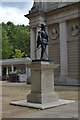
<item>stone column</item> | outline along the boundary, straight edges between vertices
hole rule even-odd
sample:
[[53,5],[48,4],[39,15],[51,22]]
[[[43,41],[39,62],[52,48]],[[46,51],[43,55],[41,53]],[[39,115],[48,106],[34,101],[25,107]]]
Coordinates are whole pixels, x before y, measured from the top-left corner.
[[30,56],[32,60],[35,59],[35,52],[34,52],[36,47],[35,46],[36,37],[35,34],[35,30],[36,29],[32,28],[30,30]]
[[31,69],[29,68],[27,68],[27,83],[31,84]]
[[27,76],[27,66],[25,66],[26,74]]
[[0,65],[0,82],[2,79],[2,65]]
[[12,72],[14,72],[14,66],[13,65],[11,66]]
[[[47,58],[48,54],[48,44],[46,48],[46,52],[47,54],[46,59],[48,59],[50,58]],[[46,31],[48,35],[48,29],[46,25]],[[49,39],[49,34],[48,36],[48,41]]]
[[60,75],[63,76],[68,75],[68,65],[67,52],[67,27],[66,22],[61,22],[60,24],[59,22],[60,36],[60,69],[61,67],[60,73],[61,71]]
[[[36,52],[36,59],[40,59],[41,53],[41,48],[39,48]],[[36,31],[36,47],[37,45],[37,40],[38,32],[40,28],[40,26],[37,26]]]
[[8,67],[6,67],[6,74],[8,77]]
[[45,9],[46,11],[47,7],[47,2],[43,0],[41,0],[41,5],[42,9]]
[[27,66],[25,65],[26,77],[26,84],[27,82],[27,77],[28,79],[27,70]]

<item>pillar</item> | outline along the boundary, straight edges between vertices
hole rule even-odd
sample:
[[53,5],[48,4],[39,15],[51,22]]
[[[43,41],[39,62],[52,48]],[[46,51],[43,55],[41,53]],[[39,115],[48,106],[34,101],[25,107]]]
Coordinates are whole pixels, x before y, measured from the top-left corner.
[[2,79],[2,65],[0,65],[0,82]]
[[6,67],[6,74],[8,77],[8,67]]
[[[46,59],[48,59],[49,59],[49,57],[47,58],[48,54],[48,46],[47,44],[46,51],[47,54]],[[48,40],[49,42],[49,38],[48,29],[46,25],[46,31],[48,35]]]
[[26,74],[27,76],[27,66],[25,66]]
[[31,84],[31,69],[29,68],[27,68],[27,83]]
[[27,66],[25,65],[26,77],[26,84],[27,82],[27,77],[28,79],[27,70]]
[[35,48],[36,48],[35,44],[36,38],[35,34],[35,30],[36,29],[32,28],[30,30],[30,56],[32,60],[35,59]]
[[[39,48],[36,52],[36,59],[40,59],[41,53],[41,48]],[[40,28],[40,26],[37,26],[36,31],[36,47],[37,45],[37,40],[38,32]]]
[[64,75],[62,76],[67,75],[68,75],[68,64],[67,51],[67,27],[66,22],[63,22],[59,23],[60,37],[60,69],[61,67],[60,73],[61,71],[60,75]]
[[13,65],[11,66],[12,72],[14,72],[14,66]]

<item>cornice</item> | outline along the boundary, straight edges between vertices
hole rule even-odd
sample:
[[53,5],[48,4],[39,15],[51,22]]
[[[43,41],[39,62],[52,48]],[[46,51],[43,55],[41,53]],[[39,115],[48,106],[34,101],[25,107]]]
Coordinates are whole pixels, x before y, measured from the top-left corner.
[[45,11],[42,9],[37,9],[35,8],[34,10],[30,10],[29,12],[30,13],[23,16],[28,17],[26,18],[30,19],[37,16],[44,16],[45,15]]
[[45,14],[46,18],[48,15],[48,17],[54,14],[56,14],[67,11],[73,9],[74,11],[75,8],[79,8],[80,4],[80,2],[77,2],[73,3],[60,7],[54,9],[46,12]]

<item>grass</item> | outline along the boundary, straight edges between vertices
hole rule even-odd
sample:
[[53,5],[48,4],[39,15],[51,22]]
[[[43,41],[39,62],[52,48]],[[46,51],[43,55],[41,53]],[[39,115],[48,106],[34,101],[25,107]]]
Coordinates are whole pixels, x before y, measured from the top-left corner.
[[[9,105],[10,102],[14,100],[20,100],[25,99],[27,98],[27,94],[29,94],[31,90],[30,85],[26,85],[26,84],[23,86],[18,86],[12,85],[6,84],[8,85],[3,84],[2,89],[2,117],[5,118],[12,118],[19,117],[22,113],[22,115],[24,114],[28,114],[32,112],[36,112],[40,110],[37,109],[29,108],[28,107],[24,107]],[[78,100],[78,91],[77,87],[61,86],[55,86],[55,90],[57,93],[59,97],[59,98],[64,99],[69,99]]]

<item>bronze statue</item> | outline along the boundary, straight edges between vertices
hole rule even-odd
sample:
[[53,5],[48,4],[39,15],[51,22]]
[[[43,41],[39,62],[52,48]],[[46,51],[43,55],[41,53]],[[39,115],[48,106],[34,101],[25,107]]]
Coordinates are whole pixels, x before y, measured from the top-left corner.
[[40,60],[44,60],[44,54],[45,52],[47,57],[48,57],[46,51],[46,47],[48,44],[48,36],[45,30],[45,25],[43,24],[41,24],[41,28],[38,32],[37,41],[37,49],[41,47],[41,55]]

